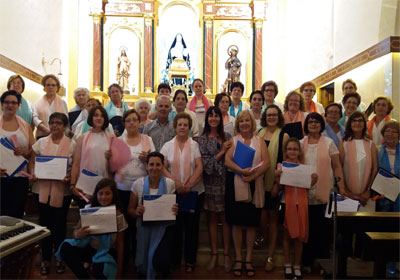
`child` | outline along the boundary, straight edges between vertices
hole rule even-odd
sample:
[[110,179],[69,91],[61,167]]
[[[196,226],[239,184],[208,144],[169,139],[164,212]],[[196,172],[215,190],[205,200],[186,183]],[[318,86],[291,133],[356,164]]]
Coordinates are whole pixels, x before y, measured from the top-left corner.
[[123,262],[124,230],[128,227],[120,208],[116,184],[112,179],[104,178],[98,182],[92,197],[91,207],[106,207],[111,205],[115,205],[117,209],[117,233],[113,233],[97,235],[90,235],[90,228],[86,226],[82,228],[80,220],[74,231],[74,239],[66,239],[61,245],[56,255],[60,260],[64,260],[78,279],[86,279],[90,278],[88,272],[83,265],[84,262],[93,262],[93,270],[94,276],[98,279],[113,279],[121,277],[122,267]]
[[[301,270],[301,260],[303,244],[301,243],[308,241],[308,206],[307,189],[284,185],[284,194],[281,201],[284,205],[285,216],[284,223],[283,245],[285,261],[285,278],[290,279],[294,277],[298,279],[302,277]],[[284,147],[284,155],[285,161],[295,163],[302,163],[302,154],[300,142],[297,138],[289,138]],[[295,245],[295,257],[293,269],[290,259],[290,243],[291,239],[294,239]],[[276,184],[279,184],[281,172],[281,170],[276,170]],[[317,180],[317,174],[312,174],[312,180],[311,185],[315,184]]]

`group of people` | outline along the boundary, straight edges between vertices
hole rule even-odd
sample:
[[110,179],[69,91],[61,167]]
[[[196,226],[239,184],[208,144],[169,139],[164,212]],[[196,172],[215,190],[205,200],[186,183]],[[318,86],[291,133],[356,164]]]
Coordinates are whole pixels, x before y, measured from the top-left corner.
[[[78,278],[89,278],[83,263],[93,263],[93,272],[97,278],[120,277],[133,255],[139,276],[145,278],[168,277],[172,267],[180,267],[183,258],[186,273],[191,273],[195,268],[198,244],[200,212],[204,209],[208,214],[208,226],[210,241],[210,261],[205,269],[212,271],[218,264],[218,223],[222,224],[224,270],[238,277],[245,273],[249,278],[256,273],[252,263],[253,247],[261,240],[256,238],[258,228],[262,238],[268,241],[269,249],[264,270],[272,272],[279,225],[283,225],[284,272],[286,278],[301,278],[304,271],[310,270],[316,258],[328,258],[330,250],[329,219],[325,218],[325,211],[336,176],[340,194],[358,200],[365,206],[373,195],[376,200],[376,211],[400,211],[400,198],[393,202],[370,190],[378,167],[400,176],[399,122],[390,118],[393,105],[389,97],[377,96],[373,103],[374,116],[369,120],[360,107],[361,99],[353,80],[346,80],[343,84],[344,95],[341,103],[332,103],[325,107],[313,100],[316,90],[314,83],[306,82],[300,88],[300,92],[292,91],[287,95],[284,104],[277,102],[278,86],[274,81],[265,82],[261,89],[251,93],[248,104],[241,99],[245,88],[240,82],[232,82],[230,94],[218,93],[213,102],[204,96],[204,85],[201,79],[194,80],[192,87],[195,94],[189,103],[186,91],[177,90],[172,97],[169,84],[159,84],[158,97],[154,106],[146,99],[139,99],[132,110],[123,100],[123,91],[117,83],[107,88],[110,101],[104,108],[84,87],[74,91],[76,105],[68,114],[66,103],[56,94],[60,86],[57,77],[48,74],[42,82],[46,94],[32,106],[23,96],[24,82],[21,76],[15,75],[9,78],[6,91],[1,95],[0,136],[9,138],[15,145],[14,155],[26,158],[28,164],[12,176],[0,158],[1,192],[1,214],[22,218],[29,184],[39,206],[39,223],[51,230],[51,236],[42,243],[41,274],[49,274],[52,252],[57,252],[56,273],[64,273],[66,263]],[[80,221],[74,231],[74,239],[66,239],[66,218],[72,199],[82,208],[86,205],[86,197],[92,207],[103,207],[115,204],[117,209],[118,233],[91,235],[90,228],[82,227]],[[170,209],[176,216],[176,222],[143,222],[143,195],[176,193],[177,203]],[[62,156],[69,157],[70,168],[63,180],[41,180],[34,175],[36,155]],[[279,184],[283,161],[314,166],[310,185],[303,188]],[[111,151],[110,145],[117,136],[128,145],[132,158],[126,166],[112,173],[110,166]],[[77,188],[77,182],[84,169],[104,177],[97,185],[93,194]],[[241,168],[234,154],[239,142],[255,151],[251,167]],[[110,120],[117,116],[121,117],[122,127],[110,125]],[[290,240],[294,240],[294,262],[290,258]],[[231,259],[231,244],[233,239],[235,257]],[[243,238],[246,245],[246,254],[242,256]],[[36,126],[36,141],[31,132]]]

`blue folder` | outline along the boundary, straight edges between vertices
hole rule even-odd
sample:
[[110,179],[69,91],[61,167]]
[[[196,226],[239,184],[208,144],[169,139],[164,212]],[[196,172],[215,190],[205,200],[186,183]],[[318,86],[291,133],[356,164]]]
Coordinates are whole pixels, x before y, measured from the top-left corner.
[[252,167],[252,164],[255,153],[255,149],[252,148],[246,145],[240,141],[237,141],[236,147],[233,158],[234,163],[236,163],[239,167],[243,169],[247,168]]
[[187,212],[194,213],[195,211],[197,200],[198,192],[196,191],[191,191],[187,194],[177,194],[176,197],[176,201],[178,205],[178,208],[180,212]]

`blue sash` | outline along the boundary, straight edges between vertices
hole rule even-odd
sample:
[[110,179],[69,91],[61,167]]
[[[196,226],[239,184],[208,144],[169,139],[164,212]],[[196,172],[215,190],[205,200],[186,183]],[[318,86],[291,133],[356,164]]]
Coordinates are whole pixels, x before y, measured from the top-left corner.
[[339,137],[337,135],[329,125],[328,122],[325,127],[325,130],[329,138],[331,138],[334,142],[337,147],[339,146],[340,141],[344,136],[344,130],[345,130],[343,126],[339,124],[339,130],[341,137],[341,139],[339,139]]
[[242,110],[242,101],[239,102],[238,111],[236,115],[235,116],[235,111],[234,104],[232,103],[229,110],[230,111],[230,115],[234,117],[235,119],[236,117]]
[[[106,111],[108,115],[109,120],[113,118],[113,117],[117,115],[116,112],[116,107],[112,101],[110,101],[104,108]],[[126,103],[122,101],[122,114],[130,109],[128,105]]]

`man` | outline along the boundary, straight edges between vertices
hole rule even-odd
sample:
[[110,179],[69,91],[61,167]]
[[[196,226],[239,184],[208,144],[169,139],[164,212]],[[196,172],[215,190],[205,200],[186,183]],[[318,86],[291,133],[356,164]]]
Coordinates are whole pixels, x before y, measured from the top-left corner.
[[[160,83],[157,90],[158,92],[158,97],[163,96],[167,96],[170,100],[171,96],[171,87],[166,83]],[[156,118],[157,118],[156,106],[153,104],[152,104],[149,115],[148,117],[153,120]]]
[[143,134],[147,134],[152,138],[156,151],[160,151],[163,145],[174,137],[176,133],[173,127],[173,122],[169,121],[168,118],[169,113],[171,110],[171,103],[169,97],[164,95],[158,97],[156,104],[156,109],[157,119],[156,119],[144,126]]

